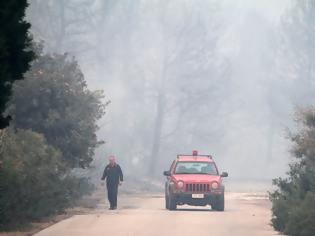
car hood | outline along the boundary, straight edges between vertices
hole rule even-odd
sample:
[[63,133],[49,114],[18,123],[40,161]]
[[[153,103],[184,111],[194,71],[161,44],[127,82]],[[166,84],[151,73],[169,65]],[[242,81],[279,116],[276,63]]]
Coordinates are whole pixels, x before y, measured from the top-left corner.
[[220,176],[209,175],[197,174],[175,174],[177,175],[173,175],[174,180],[179,181],[179,180],[183,181],[187,183],[198,183],[203,182],[203,183],[207,182],[211,182],[215,181],[220,182]]

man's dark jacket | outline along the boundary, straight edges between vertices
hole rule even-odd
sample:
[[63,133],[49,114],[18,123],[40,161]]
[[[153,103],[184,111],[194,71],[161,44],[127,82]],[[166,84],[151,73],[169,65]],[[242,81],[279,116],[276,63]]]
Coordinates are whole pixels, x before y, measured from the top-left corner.
[[102,178],[100,179],[104,180],[106,177],[106,180],[107,186],[111,186],[118,185],[119,183],[119,181],[123,181],[123,174],[121,169],[119,165],[118,164],[112,165],[109,164],[105,167]]

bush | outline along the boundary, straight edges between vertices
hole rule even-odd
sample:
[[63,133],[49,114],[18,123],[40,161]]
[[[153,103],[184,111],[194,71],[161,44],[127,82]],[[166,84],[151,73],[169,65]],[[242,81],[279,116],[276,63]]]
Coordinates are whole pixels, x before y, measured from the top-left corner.
[[2,161],[0,185],[1,192],[0,197],[0,229],[5,229],[32,221],[42,217],[61,212],[65,208],[71,206],[74,202],[78,198],[92,189],[85,179],[79,179],[69,176],[66,171],[59,151],[47,144],[43,135],[27,130],[18,130],[15,132],[12,130],[5,130],[1,142],[0,160]]
[[308,236],[314,236],[315,230],[315,193],[309,192],[308,192],[305,197],[299,205],[293,206],[290,212],[290,216],[289,216],[287,225],[286,226],[285,232],[291,235]]
[[274,192],[270,193],[270,198],[272,202],[272,212],[273,216],[272,221],[273,227],[277,230],[286,234],[294,236],[311,236],[315,235],[315,110],[312,106],[311,108],[300,109],[297,114],[297,121],[301,126],[296,134],[290,135],[294,145],[292,151],[293,156],[296,158],[296,161],[290,165],[290,169],[288,173],[288,177],[285,179],[280,178],[273,180],[273,184],[278,187]]

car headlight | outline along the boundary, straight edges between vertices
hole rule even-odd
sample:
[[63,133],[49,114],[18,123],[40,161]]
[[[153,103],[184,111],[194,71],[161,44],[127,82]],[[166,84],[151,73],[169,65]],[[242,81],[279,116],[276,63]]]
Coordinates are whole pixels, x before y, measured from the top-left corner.
[[219,185],[217,182],[213,182],[211,185],[211,188],[214,189],[218,189]]
[[180,189],[184,187],[184,182],[182,181],[178,181],[177,183],[177,187]]

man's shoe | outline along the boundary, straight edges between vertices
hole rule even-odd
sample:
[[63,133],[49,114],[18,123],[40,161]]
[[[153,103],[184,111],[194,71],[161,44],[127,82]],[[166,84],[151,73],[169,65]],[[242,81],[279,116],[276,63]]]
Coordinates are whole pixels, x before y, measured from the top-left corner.
[[116,210],[117,208],[117,206],[113,207],[113,210]]
[[114,207],[110,207],[109,210],[114,210]]

